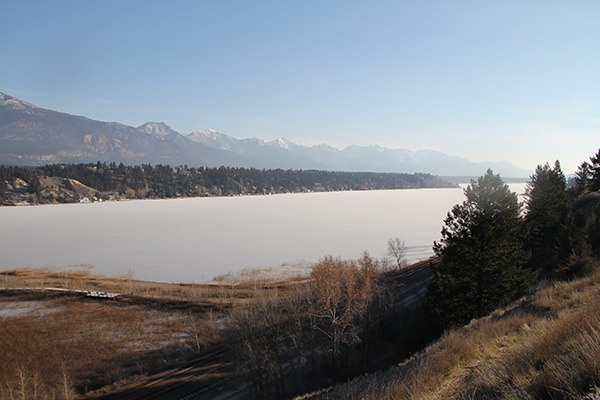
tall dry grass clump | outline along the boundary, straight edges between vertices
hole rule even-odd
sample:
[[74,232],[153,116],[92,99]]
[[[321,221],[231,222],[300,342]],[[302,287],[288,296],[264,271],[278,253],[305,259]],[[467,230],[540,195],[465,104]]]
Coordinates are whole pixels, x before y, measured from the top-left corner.
[[596,300],[581,309],[568,309],[562,311],[555,317],[537,322],[532,330],[504,354],[473,369],[465,389],[458,398],[470,399],[501,398],[562,399],[571,399],[580,398],[600,383],[600,301]]

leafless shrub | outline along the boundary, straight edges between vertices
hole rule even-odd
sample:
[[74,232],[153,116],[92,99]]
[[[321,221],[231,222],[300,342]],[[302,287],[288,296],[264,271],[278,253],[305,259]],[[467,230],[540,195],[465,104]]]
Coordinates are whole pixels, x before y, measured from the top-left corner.
[[387,243],[387,255],[392,259],[394,263],[396,268],[400,269],[405,268],[408,264],[406,260],[406,246],[404,241],[398,237],[394,237],[389,239]]
[[377,282],[378,270],[374,260],[366,254],[358,262],[348,261],[326,257],[314,266],[311,278],[310,288],[313,298],[310,315],[315,322],[314,326],[330,340],[331,363],[339,371],[341,358],[340,351],[342,346],[357,343],[360,339],[359,334],[367,315],[369,309],[380,291]]

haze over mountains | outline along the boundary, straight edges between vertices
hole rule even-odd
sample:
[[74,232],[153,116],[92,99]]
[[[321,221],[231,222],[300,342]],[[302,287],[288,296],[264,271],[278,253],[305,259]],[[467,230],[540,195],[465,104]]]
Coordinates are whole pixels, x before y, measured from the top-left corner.
[[241,167],[296,169],[314,169],[338,171],[393,172],[413,173],[418,172],[444,176],[480,176],[490,167],[505,177],[528,177],[531,171],[524,170],[505,162],[493,163],[475,163],[465,159],[430,150],[411,151],[404,149],[392,149],[375,145],[367,146],[349,146],[341,150],[325,144],[310,146],[299,144],[284,138],[268,141],[256,138],[237,139],[211,129],[195,131],[186,135],[181,134],[162,122],[148,122],[136,128],[115,122],[102,122],[83,117],[40,108],[0,92],[0,164],[11,165],[37,165],[51,163],[87,163],[99,161],[133,164],[143,163],[218,167],[222,165]]

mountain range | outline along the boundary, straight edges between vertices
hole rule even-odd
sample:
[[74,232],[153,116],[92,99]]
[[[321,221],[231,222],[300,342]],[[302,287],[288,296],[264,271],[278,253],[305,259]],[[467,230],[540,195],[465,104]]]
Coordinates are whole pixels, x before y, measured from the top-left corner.
[[337,171],[397,172],[410,173],[420,172],[443,176],[480,176],[489,168],[505,177],[526,177],[531,173],[506,162],[492,163],[475,163],[466,159],[431,150],[414,151],[403,149],[393,149],[375,145],[365,146],[354,145],[341,149],[324,144],[312,146],[300,144],[284,138],[268,141],[256,138],[238,139],[218,132],[212,129],[194,131],[185,135],[181,134],[162,122],[148,122],[136,128],[115,122],[102,122],[83,117],[41,108],[0,92],[0,165],[38,165],[52,163],[122,162],[126,164],[169,164],[173,165],[254,167],[261,169],[315,169]]

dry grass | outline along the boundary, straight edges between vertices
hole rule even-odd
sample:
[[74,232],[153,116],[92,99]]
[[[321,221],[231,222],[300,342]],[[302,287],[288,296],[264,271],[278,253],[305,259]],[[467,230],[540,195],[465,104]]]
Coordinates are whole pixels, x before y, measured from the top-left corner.
[[566,399],[579,398],[600,382],[600,301],[596,300],[581,308],[561,310],[555,318],[538,321],[533,329],[504,354],[481,365],[473,370],[469,377],[469,383],[458,398],[508,398],[513,397],[539,399],[537,398]]
[[136,305],[126,305],[110,300],[103,302],[75,297],[45,297],[19,294],[0,297],[0,310],[11,310],[10,316],[0,316],[0,399],[26,399],[74,398],[78,395],[131,375],[151,372],[194,350],[210,345],[216,340],[216,325],[204,316],[187,313],[158,310]]
[[291,264],[285,263],[275,267],[261,268],[246,268],[234,273],[229,273],[217,276],[214,279],[215,282],[232,285],[237,285],[242,284],[255,286],[259,286],[276,282],[293,282],[305,280],[309,278],[312,268],[312,264],[304,263]]
[[373,399],[466,399],[567,399],[596,398],[600,384],[600,269],[588,276],[574,281],[541,285],[536,292],[505,309],[497,311],[488,317],[473,321],[467,326],[447,333],[435,343],[403,364],[381,373],[355,380],[349,384],[336,387],[318,398]]
[[233,283],[198,284],[194,283],[182,284],[141,281],[125,276],[115,277],[100,276],[92,274],[90,267],[80,266],[75,268],[63,269],[26,269],[6,270],[0,272],[0,290],[8,288],[42,288],[46,287],[61,288],[72,290],[87,290],[120,293],[129,300],[155,302],[163,304],[172,303],[173,307],[180,303],[185,306],[203,307],[217,311],[223,311],[240,304],[246,304],[250,299],[262,296],[265,291],[276,290],[284,290],[296,281],[274,282],[262,278],[259,282],[251,280],[237,280]]
[[[0,382],[0,399],[67,399],[76,398],[123,379],[155,372],[173,365],[223,339],[223,320],[231,310],[246,306],[255,298],[285,293],[289,285],[265,282],[259,285],[243,282],[235,285],[217,284],[174,284],[138,281],[127,277],[108,277],[92,275],[90,268],[79,267],[65,270],[47,269],[25,269],[0,272]],[[45,287],[122,293],[116,299],[93,299],[74,293],[37,290],[13,290]]]

